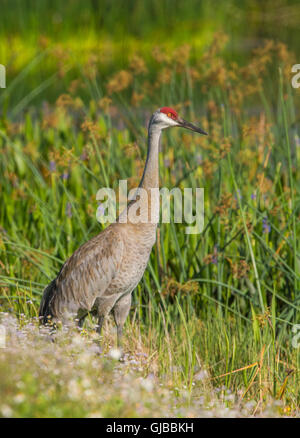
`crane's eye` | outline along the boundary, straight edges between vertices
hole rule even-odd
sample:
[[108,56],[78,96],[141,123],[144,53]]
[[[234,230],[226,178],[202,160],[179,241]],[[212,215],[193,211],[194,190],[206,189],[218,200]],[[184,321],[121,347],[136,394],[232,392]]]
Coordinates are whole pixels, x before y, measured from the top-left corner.
[[168,117],[174,119],[175,121],[176,118],[174,114],[170,112],[168,112],[167,115]]

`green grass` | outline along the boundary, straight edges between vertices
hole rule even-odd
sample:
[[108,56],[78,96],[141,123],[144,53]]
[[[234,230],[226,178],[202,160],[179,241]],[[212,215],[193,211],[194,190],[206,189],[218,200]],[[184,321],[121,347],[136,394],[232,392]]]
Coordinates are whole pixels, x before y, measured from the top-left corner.
[[[0,92],[1,113],[0,126],[0,185],[1,189],[0,230],[0,310],[18,318],[8,335],[11,342],[0,358],[1,401],[0,414],[19,416],[155,416],[160,402],[165,416],[170,415],[169,406],[177,404],[183,409],[178,415],[201,415],[211,402],[215,403],[214,415],[269,415],[278,400],[276,415],[299,415],[299,349],[292,346],[294,324],[299,324],[300,297],[299,278],[299,179],[297,171],[299,158],[299,93],[290,87],[289,63],[292,56],[276,42],[233,67],[223,36],[213,39],[211,27],[209,42],[188,48],[176,50],[177,40],[172,37],[169,43],[160,45],[161,61],[148,48],[147,30],[143,41],[132,33],[131,50],[124,62],[117,57],[106,63],[98,58],[90,64],[88,60],[95,49],[86,44],[86,59],[56,84],[59,57],[45,60],[45,52],[34,45],[34,54],[28,48],[28,60],[17,57],[14,82]],[[155,376],[155,390],[151,390],[151,401],[147,404],[148,392],[142,393],[140,412],[134,399],[128,406],[130,383],[125,377],[132,372],[130,364],[122,366],[104,356],[92,357],[99,365],[95,387],[85,407],[77,407],[76,397],[85,397],[83,380],[94,374],[94,366],[77,367],[57,384],[55,369],[71,369],[72,341],[68,335],[53,346],[39,338],[37,328],[30,334],[30,324],[35,324],[43,288],[58,272],[61,265],[77,247],[103,229],[96,221],[96,192],[103,186],[117,187],[118,179],[129,179],[129,188],[138,185],[146,154],[146,126],[151,112],[163,105],[177,105],[182,116],[201,125],[210,135],[206,138],[176,130],[164,132],[160,157],[160,185],[168,187],[205,187],[205,228],[200,235],[185,235],[185,224],[160,224],[156,243],[143,279],[134,292],[131,313],[126,325],[125,349],[138,363],[131,380]],[[110,91],[109,81],[119,69],[126,69],[132,80],[118,92]],[[110,322],[105,329],[102,346],[106,354],[115,341]],[[55,358],[47,364],[48,375],[37,368],[47,348],[53,349]],[[14,338],[19,323],[22,327],[28,348],[25,357],[23,349]],[[136,51],[144,61],[146,70],[139,74],[130,57]],[[93,345],[92,325],[89,320],[80,339]],[[75,35],[63,41],[63,52],[77,45]],[[114,377],[115,370],[126,388],[122,394]],[[52,55],[58,48],[55,36],[50,33]],[[79,79],[77,90],[70,90],[71,79]],[[6,379],[10,368],[15,370],[17,378]],[[121,53],[117,37],[112,50]],[[164,391],[171,391],[166,402],[162,401]],[[48,104],[38,104],[40,97],[47,98]],[[138,104],[134,99],[135,94],[142,95]],[[103,98],[112,100],[107,109]],[[69,396],[64,394],[64,385],[70,389]],[[196,405],[204,397],[204,406]],[[10,318],[2,313],[3,321]]]

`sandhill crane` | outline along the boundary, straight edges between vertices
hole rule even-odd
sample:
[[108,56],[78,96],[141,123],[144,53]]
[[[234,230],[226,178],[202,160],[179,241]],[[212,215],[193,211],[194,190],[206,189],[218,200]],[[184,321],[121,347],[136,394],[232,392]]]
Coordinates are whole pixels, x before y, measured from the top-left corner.
[[145,167],[138,189],[143,188],[148,197],[146,209],[154,214],[156,220],[143,223],[134,223],[129,220],[123,222],[124,212],[130,217],[130,209],[134,207],[135,201],[131,201],[115,223],[111,224],[99,234],[78,248],[62,267],[57,277],[45,288],[41,302],[39,314],[42,322],[46,323],[50,320],[63,320],[66,313],[78,316],[80,326],[86,316],[90,311],[98,316],[98,329],[99,335],[105,317],[112,311],[117,328],[117,337],[119,347],[121,342],[123,326],[128,315],[131,304],[131,294],[141,279],[145,271],[152,248],[156,240],[156,231],[159,214],[159,192],[157,198],[151,198],[151,189],[159,188],[159,166],[158,162],[159,144],[162,130],[171,127],[182,127],[202,134],[207,135],[203,130],[179,117],[176,111],[168,107],[163,107],[154,112],[150,120],[148,128],[148,149]]

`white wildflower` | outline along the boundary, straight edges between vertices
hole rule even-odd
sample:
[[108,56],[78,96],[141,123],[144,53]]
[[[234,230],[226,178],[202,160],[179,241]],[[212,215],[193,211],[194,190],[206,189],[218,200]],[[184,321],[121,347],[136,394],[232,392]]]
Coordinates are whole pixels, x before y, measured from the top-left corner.
[[73,345],[79,346],[85,343],[84,342],[84,341],[82,336],[78,334],[74,334],[76,335],[73,335],[72,342]]
[[14,401],[17,405],[18,404],[22,403],[25,399],[25,395],[21,393],[17,394],[14,398]]
[[70,380],[70,381],[68,384],[68,394],[71,399],[75,399],[79,398],[81,393],[80,388],[80,387],[76,381],[74,380]]
[[146,379],[142,379],[141,384],[142,387],[148,392],[152,392],[153,388],[153,383],[152,379],[148,378],[144,378]]
[[7,418],[12,417],[13,412],[11,408],[7,405],[2,405],[1,410],[1,414],[2,412],[3,417]]
[[85,388],[89,388],[91,387],[91,383],[90,379],[89,379],[86,377],[82,379],[82,386]]
[[200,371],[196,374],[194,376],[194,380],[196,381],[200,381],[205,379],[208,378],[208,374],[206,370],[202,370]]
[[122,355],[122,351],[121,350],[116,348],[112,348],[109,352],[110,359],[111,358],[115,360],[119,360],[120,359]]
[[103,418],[102,414],[99,412],[93,412],[89,414],[88,417],[91,418]]

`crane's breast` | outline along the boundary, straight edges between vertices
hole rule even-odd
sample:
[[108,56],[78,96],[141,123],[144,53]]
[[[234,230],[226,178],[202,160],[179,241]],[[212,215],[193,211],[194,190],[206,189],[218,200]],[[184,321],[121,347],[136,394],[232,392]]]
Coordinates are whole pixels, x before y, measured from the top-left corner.
[[147,265],[152,248],[156,240],[156,225],[151,224],[150,228],[142,226],[138,227],[135,226],[126,228],[126,239],[124,239],[124,247],[123,256],[118,273],[112,282],[110,288],[112,292],[118,290],[120,294],[131,292],[137,285],[141,279],[147,266]]

